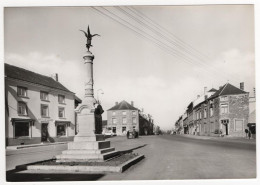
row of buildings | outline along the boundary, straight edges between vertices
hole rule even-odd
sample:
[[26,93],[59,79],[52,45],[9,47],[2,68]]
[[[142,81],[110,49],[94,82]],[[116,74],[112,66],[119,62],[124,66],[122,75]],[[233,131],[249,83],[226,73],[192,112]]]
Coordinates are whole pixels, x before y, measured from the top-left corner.
[[197,97],[194,101],[190,102],[185,111],[178,119],[175,123],[175,129],[177,133],[184,134],[200,135],[215,136],[223,135],[234,136],[242,137],[246,135],[245,129],[250,129],[253,134],[255,134],[255,95],[249,98],[249,93],[244,91],[244,83],[240,83],[240,88],[235,87],[229,83],[227,83],[217,89],[212,88],[208,91],[204,87],[204,94]]
[[[6,146],[33,144],[45,142],[49,142],[72,141],[78,130],[77,125],[77,116],[74,110],[81,101],[76,95],[61,84],[58,79],[57,73],[54,78],[46,76],[21,68],[7,64],[5,64],[5,125]],[[119,135],[121,135],[131,128],[135,128],[141,134],[145,135],[153,133],[153,120],[151,116],[146,114],[133,106],[133,101],[131,105],[125,101],[122,101],[108,110],[108,114],[107,129],[111,129]]]

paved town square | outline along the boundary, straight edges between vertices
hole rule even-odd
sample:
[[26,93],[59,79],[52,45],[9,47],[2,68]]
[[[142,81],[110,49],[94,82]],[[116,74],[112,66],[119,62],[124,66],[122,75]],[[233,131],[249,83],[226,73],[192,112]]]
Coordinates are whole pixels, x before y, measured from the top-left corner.
[[241,4],[169,5],[156,6],[141,5],[87,6],[4,6],[4,70],[3,118],[5,142],[5,183],[14,182],[32,182],[53,181],[61,183],[68,181],[98,181],[102,183],[111,181],[150,180],[172,180],[192,183],[199,179],[218,182],[229,181],[248,181],[252,185],[259,180],[257,173],[257,132],[255,46],[255,4]]
[[[128,140],[124,137],[114,137],[109,139],[115,148],[120,151],[127,150],[133,150],[134,153],[141,153],[145,155],[145,159],[139,162],[138,164],[131,167],[123,173],[93,174],[74,172],[67,176],[67,172],[43,171],[36,172],[28,171],[11,170],[7,172],[7,179],[10,181],[52,181],[56,180],[63,181],[74,181],[95,180],[99,180],[103,181],[108,180],[162,180],[193,179],[233,179],[256,178],[256,149],[255,140],[235,139],[230,140],[209,138],[193,138],[176,135],[161,135],[159,136],[144,136],[134,140]],[[7,156],[7,160],[10,162],[11,156]],[[30,151],[27,155],[29,159],[31,156]],[[17,154],[12,160],[20,157]],[[50,151],[46,151],[42,156],[46,155]]]

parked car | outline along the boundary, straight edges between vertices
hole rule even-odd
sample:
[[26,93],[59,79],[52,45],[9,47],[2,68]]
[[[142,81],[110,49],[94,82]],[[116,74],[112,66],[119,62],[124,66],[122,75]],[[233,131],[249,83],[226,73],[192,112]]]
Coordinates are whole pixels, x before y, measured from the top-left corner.
[[114,136],[118,135],[111,130],[107,130],[102,133],[102,134],[106,136]]

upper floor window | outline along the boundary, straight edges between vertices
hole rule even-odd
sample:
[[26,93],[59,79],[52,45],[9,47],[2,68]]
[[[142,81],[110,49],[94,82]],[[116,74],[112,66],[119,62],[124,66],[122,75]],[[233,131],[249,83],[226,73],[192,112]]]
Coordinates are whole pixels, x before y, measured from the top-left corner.
[[41,105],[41,116],[44,117],[48,117],[49,115],[48,105]]
[[136,115],[137,114],[136,111],[132,111],[132,115]]
[[65,108],[63,107],[59,107],[58,112],[59,119],[60,118],[65,118]]
[[127,122],[127,120],[124,116],[123,120],[123,124],[126,124]]
[[220,108],[221,106],[221,114],[225,114],[228,113],[228,104],[221,104]]
[[112,123],[115,124],[117,123],[117,119],[116,118],[112,118]]
[[213,116],[213,107],[210,107],[210,116]]
[[199,119],[203,118],[202,117],[202,111],[200,111],[199,114]]
[[228,96],[221,96],[220,99],[220,101],[228,101]]
[[133,117],[133,123],[137,123],[136,117]]
[[115,110],[113,113],[112,111],[112,115],[115,116],[116,114]]
[[207,108],[205,108],[204,111],[204,118],[207,118]]
[[41,91],[40,94],[40,99],[43,100],[48,101],[49,100],[48,96],[48,92]]
[[123,111],[122,114],[125,115],[126,115],[126,111]]
[[25,87],[18,86],[17,89],[17,94],[18,96],[27,97],[27,88]]
[[27,115],[27,106],[25,102],[18,102],[18,114],[21,115]]
[[64,104],[65,102],[65,96],[63,95],[58,95],[58,101],[60,104]]

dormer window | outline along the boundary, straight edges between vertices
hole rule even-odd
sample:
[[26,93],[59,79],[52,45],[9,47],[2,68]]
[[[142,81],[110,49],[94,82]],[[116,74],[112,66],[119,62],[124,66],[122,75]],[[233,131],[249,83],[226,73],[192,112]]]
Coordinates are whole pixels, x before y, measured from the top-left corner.
[[17,89],[17,95],[23,97],[27,97],[27,88],[25,87],[18,86]]
[[61,104],[65,104],[65,96],[63,95],[58,95],[58,102]]
[[49,100],[48,96],[48,92],[41,91],[40,94],[40,99],[44,101],[48,101]]

